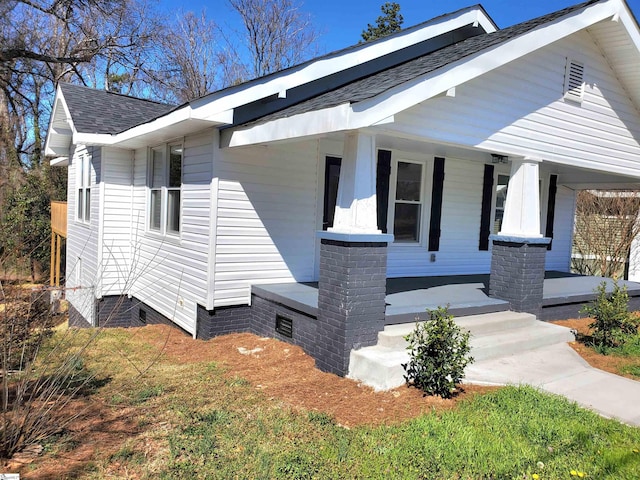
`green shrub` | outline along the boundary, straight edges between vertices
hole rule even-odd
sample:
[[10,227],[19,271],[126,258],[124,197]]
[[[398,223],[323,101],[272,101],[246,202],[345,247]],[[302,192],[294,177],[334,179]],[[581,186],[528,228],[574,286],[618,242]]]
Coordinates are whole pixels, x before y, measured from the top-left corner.
[[422,390],[428,395],[438,395],[444,398],[450,398],[455,391],[455,386],[460,382],[464,375],[464,368],[474,360],[470,357],[469,332],[462,332],[449,313],[447,307],[439,307],[434,310],[427,310],[429,314],[429,320],[421,323],[417,323],[414,331],[405,337],[408,342],[410,361],[402,365],[406,372],[404,376],[408,384]]
[[593,329],[592,337],[595,348],[602,353],[607,353],[607,349],[621,346],[629,339],[638,334],[638,327],[628,309],[629,299],[626,286],[620,287],[615,279],[612,293],[608,294],[606,290],[607,282],[602,282],[596,289],[597,297],[592,302],[581,309],[582,313],[594,319],[589,328]]

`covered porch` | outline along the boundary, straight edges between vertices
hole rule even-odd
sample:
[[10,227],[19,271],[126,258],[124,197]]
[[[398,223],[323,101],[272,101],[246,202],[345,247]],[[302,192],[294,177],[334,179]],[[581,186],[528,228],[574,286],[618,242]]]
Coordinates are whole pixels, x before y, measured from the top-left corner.
[[[407,323],[426,318],[426,310],[448,305],[450,313],[458,317],[511,310],[510,302],[489,296],[489,273],[477,275],[457,275],[390,278],[386,279],[385,318],[385,325]],[[613,285],[613,280],[594,276],[585,276],[556,271],[546,271],[543,286],[543,300],[542,313],[538,319],[547,321],[578,317],[583,306],[595,298],[595,289],[603,281],[607,282],[609,291]],[[316,319],[318,315],[318,282],[307,282],[305,283],[288,283],[252,286],[252,297],[257,297],[278,305],[283,309]],[[619,285],[627,287],[631,309],[640,309],[640,283],[619,280]]]

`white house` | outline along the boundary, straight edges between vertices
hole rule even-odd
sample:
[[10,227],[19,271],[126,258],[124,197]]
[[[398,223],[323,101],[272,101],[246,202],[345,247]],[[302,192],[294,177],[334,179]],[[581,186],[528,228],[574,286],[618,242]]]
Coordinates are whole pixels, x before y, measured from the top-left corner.
[[[570,271],[575,191],[582,188],[616,189],[640,182],[640,29],[624,0],[593,0],[500,30],[480,5],[457,11],[377,41],[361,44],[175,107],[67,84],[59,84],[45,149],[53,164],[66,165],[69,171],[67,285],[73,323],[125,325],[168,320],[199,338],[240,329],[289,336],[317,358],[320,367],[344,375],[350,349],[370,344],[385,320],[385,278],[491,273],[491,295],[507,300],[514,310],[538,312],[541,307],[544,270]],[[288,310],[305,318],[291,335],[292,324],[279,303],[254,294],[258,285],[318,282],[317,316],[295,305]]]

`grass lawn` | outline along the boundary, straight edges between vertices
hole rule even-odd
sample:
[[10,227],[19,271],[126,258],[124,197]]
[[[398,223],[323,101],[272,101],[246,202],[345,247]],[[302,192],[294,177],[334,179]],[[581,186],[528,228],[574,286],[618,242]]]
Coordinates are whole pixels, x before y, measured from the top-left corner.
[[[283,392],[302,388],[294,372],[303,368],[303,356],[298,348],[269,339],[269,344],[292,356],[284,371],[270,364],[264,368],[264,376],[254,367],[252,376],[238,373],[244,358],[267,362],[267,352],[253,351],[246,358],[231,349],[229,342],[194,340],[165,327],[147,327],[139,329],[103,331],[88,352],[87,367],[100,373],[105,385],[76,405],[86,410],[75,426],[44,445],[44,453],[25,460],[23,464],[11,463],[3,472],[20,470],[23,479],[33,478],[240,479],[301,478],[336,479],[366,478],[435,479],[534,479],[590,478],[637,479],[640,471],[640,430],[600,417],[562,399],[541,393],[529,387],[492,389],[467,396],[457,403],[443,404],[419,397],[429,408],[384,424],[362,422],[346,427],[332,410],[333,400],[325,400],[325,408],[305,408],[291,401]],[[394,393],[342,398],[342,409],[365,410],[376,395],[402,402],[407,388]],[[322,396],[312,382],[303,386],[308,395]],[[329,375],[327,382],[350,382]],[[377,410],[395,408],[389,403]]]

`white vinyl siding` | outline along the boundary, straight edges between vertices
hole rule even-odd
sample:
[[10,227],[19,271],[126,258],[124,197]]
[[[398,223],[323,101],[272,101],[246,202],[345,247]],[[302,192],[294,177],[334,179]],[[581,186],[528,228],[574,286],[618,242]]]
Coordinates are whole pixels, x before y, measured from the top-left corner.
[[[427,140],[457,144],[508,155],[536,157],[548,161],[597,170],[639,176],[640,156],[640,119],[638,112],[588,33],[583,32],[551,45],[457,87],[455,97],[433,98],[396,116],[392,129],[400,131],[404,135],[417,135]],[[580,58],[585,64],[585,87],[582,103],[565,102],[563,98],[566,60],[567,56]]]
[[318,155],[315,141],[281,146],[276,146],[221,150],[215,173],[219,180],[218,189],[217,226],[215,266],[215,306],[250,303],[250,284],[314,280],[314,259],[316,240],[317,221]]
[[[67,283],[66,298],[81,315],[90,323],[94,323],[94,303],[99,276],[98,260],[99,256],[99,233],[98,229],[100,214],[99,207],[100,185],[95,182],[101,177],[101,148],[78,145],[72,152],[68,169],[68,189],[67,208],[68,228],[67,232],[66,271]],[[88,185],[90,193],[90,209],[88,222],[78,222],[77,201],[78,189],[72,187],[80,184],[77,176],[81,170],[78,164],[84,156],[91,165]]]
[[[101,230],[103,239],[101,250],[92,258],[101,258],[101,267],[98,272],[100,295],[132,295],[188,331],[194,333],[196,326],[197,304],[206,305],[210,218],[210,187],[213,152],[213,132],[209,130],[196,135],[185,137],[184,142],[181,233],[180,238],[166,237],[147,231],[148,219],[148,201],[149,149],[143,148],[134,151],[104,147],[102,182],[103,208]],[[98,235],[98,224],[91,229],[94,235]]]
[[102,178],[102,185],[104,206],[102,216],[102,235],[100,281],[99,296],[126,294],[128,286],[133,282],[132,262],[131,227],[131,217],[133,193],[132,172],[133,152],[129,150],[103,147]]
[[[573,234],[575,203],[575,191],[559,185],[557,189],[556,198],[554,222],[554,236],[552,244],[552,249],[547,251],[545,268],[548,270],[556,270],[566,272],[570,272],[571,256],[571,251]],[[543,224],[546,225],[546,217]]]

